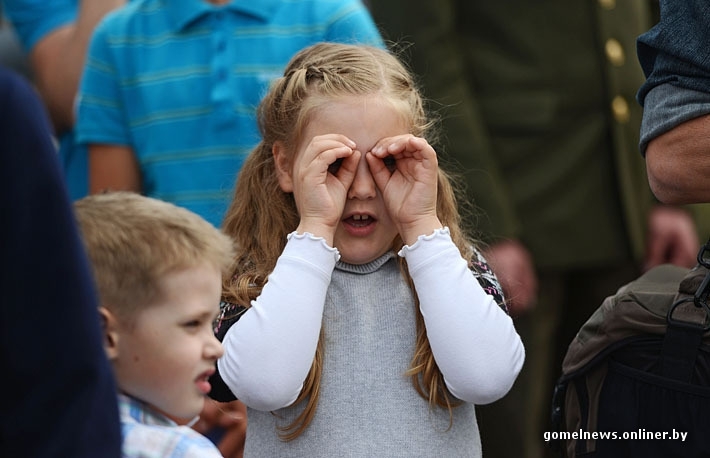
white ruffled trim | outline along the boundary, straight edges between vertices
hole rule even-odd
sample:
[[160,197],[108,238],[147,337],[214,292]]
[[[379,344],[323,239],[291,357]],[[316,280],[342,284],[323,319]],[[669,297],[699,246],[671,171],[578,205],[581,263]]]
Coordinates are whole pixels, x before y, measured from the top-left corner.
[[450,239],[450,231],[448,227],[444,226],[445,227],[435,229],[433,233],[428,235],[420,235],[417,239],[414,244],[410,245],[404,245],[398,253],[399,257],[405,257],[407,253],[412,251],[416,249],[424,243],[439,237],[445,237]]
[[333,254],[335,262],[338,262],[340,259],[340,254],[338,249],[333,247],[329,246],[323,237],[317,236],[309,232],[305,232],[301,234],[294,231],[287,235],[287,240],[291,240],[293,238],[297,240],[308,240],[314,242],[324,248],[329,252]]

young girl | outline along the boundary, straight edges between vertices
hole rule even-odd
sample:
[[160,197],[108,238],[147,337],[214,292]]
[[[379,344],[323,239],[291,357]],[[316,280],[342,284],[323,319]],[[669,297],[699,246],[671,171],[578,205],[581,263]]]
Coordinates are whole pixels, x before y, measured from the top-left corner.
[[492,403],[507,393],[523,364],[524,348],[509,316],[480,285],[471,269],[477,252],[461,230],[452,186],[438,166],[436,153],[423,137],[429,125],[422,108],[422,100],[409,73],[395,57],[382,49],[340,44],[315,44],[296,55],[260,105],[259,118],[263,139],[242,168],[224,229],[237,240],[238,252],[233,275],[224,285],[225,301],[217,331],[223,338],[226,354],[218,361],[218,371],[228,391],[215,386],[212,395],[225,401],[232,394],[249,406],[245,457],[432,456],[476,457],[482,454],[473,404]]

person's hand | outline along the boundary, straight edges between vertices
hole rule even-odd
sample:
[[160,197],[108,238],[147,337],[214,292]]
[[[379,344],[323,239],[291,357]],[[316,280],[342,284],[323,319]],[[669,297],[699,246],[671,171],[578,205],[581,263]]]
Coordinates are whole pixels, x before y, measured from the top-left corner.
[[527,249],[517,240],[506,240],[491,245],[484,251],[484,255],[491,269],[498,279],[506,297],[506,302],[511,316],[519,316],[535,305],[538,292],[538,281],[531,256]]
[[242,458],[244,445],[247,423],[246,408],[244,404],[239,401],[234,401],[227,403],[220,403],[211,399],[207,399],[201,412],[199,421],[192,428],[204,435],[210,435],[216,431],[220,437],[216,445],[225,458]]
[[647,241],[647,250],[644,265],[645,270],[661,264],[668,263],[689,268],[697,265],[697,256],[700,246],[694,222],[690,214],[681,208],[663,205],[656,205],[649,214]]
[[436,153],[425,139],[408,134],[381,139],[365,157],[375,182],[382,194],[387,210],[398,228],[399,233],[406,244],[413,244],[420,235],[429,234],[442,225],[437,216],[436,209],[438,174],[438,165]]
[[300,218],[298,233],[308,232],[325,238],[328,243],[332,245],[334,233],[343,211],[349,188],[353,181],[361,155],[355,148],[355,143],[347,137],[337,134],[328,134],[314,137],[303,152],[299,153],[294,162],[292,174],[293,193]]

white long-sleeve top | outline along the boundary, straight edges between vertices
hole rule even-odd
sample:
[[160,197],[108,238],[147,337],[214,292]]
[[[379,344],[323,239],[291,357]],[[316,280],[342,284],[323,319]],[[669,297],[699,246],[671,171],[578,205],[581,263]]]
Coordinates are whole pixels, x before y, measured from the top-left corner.
[[[250,408],[245,456],[409,456],[430,456],[450,452],[458,456],[480,456],[480,444],[473,405],[493,402],[507,393],[524,363],[524,349],[510,317],[483,290],[444,228],[399,251],[405,257],[416,289],[434,357],[452,394],[468,404],[454,409],[454,425],[448,430],[448,412],[438,408],[430,410],[427,402],[417,394],[405,372],[409,368],[415,345],[414,299],[397,266],[392,252],[366,265],[351,265],[339,262],[337,251],[311,235],[292,234],[261,294],[224,336],[225,355],[218,361],[219,373],[232,392]],[[324,331],[325,357],[318,410],[308,430],[294,441],[285,443],[277,439],[276,425],[288,424],[304,407],[292,405],[298,395],[312,363],[322,326]],[[404,450],[396,444],[408,444]]]

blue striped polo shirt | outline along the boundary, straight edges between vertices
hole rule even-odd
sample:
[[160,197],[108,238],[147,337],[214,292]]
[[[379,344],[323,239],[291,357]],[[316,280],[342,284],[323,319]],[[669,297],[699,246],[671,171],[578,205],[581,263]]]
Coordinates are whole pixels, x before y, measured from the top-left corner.
[[256,108],[272,80],[281,75],[286,64],[297,51],[319,41],[362,43],[385,46],[368,11],[359,0],[236,0],[226,5],[216,6],[201,0],[138,0],[108,15],[97,27],[93,36],[79,93],[76,131],[79,144],[110,144],[130,146],[135,153],[142,177],[143,193],[187,208],[199,214],[216,226],[220,225],[233,191],[237,173],[244,159],[260,138],[256,122]]

